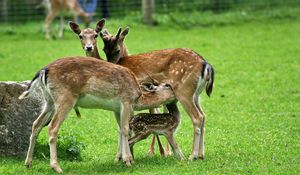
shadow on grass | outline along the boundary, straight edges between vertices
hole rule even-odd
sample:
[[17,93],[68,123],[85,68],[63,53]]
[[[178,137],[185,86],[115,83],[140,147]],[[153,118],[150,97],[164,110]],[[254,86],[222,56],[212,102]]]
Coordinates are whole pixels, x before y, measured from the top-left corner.
[[[140,172],[144,171],[148,169],[151,170],[155,169],[162,170],[166,167],[171,168],[172,170],[172,166],[174,168],[178,166],[178,162],[179,163],[183,162],[179,160],[172,157],[162,158],[164,157],[156,156],[152,157],[144,156],[146,157],[135,158],[134,163],[131,167],[127,167],[122,161],[116,162],[112,161],[102,162],[98,162],[94,161],[90,163],[85,163],[80,166],[80,171],[85,171],[90,172],[90,171],[103,174],[116,173],[129,173]],[[74,173],[78,172],[78,170],[74,170],[73,174]],[[70,169],[70,171],[73,171],[73,169]]]

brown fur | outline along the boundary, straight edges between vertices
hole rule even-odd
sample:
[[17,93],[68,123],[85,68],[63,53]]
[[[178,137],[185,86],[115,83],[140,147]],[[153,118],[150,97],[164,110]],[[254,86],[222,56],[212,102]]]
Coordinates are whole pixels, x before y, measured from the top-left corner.
[[[19,98],[21,99],[28,95],[33,89],[37,87],[41,88],[46,102],[42,112],[33,124],[32,129],[32,133],[30,139],[30,144],[25,162],[25,166],[31,166],[36,138],[44,125],[50,120],[48,131],[49,132],[50,154],[50,166],[57,172],[62,172],[57,160],[57,153],[56,144],[57,134],[61,125],[69,112],[73,107],[95,108],[99,108],[113,111],[118,114],[117,119],[119,125],[122,151],[121,155],[124,162],[130,167],[133,160],[129,149],[128,138],[129,126],[128,121],[130,116],[133,112],[133,108],[143,109],[160,105],[168,102],[166,100],[171,98],[173,94],[172,89],[164,83],[158,86],[156,92],[143,93],[139,86],[133,73],[127,68],[91,57],[67,57],[55,61],[42,68],[32,81],[30,88],[23,93]],[[144,95],[148,96],[146,101],[142,100]],[[148,98],[154,100],[149,102]],[[112,104],[108,100],[113,100]]]
[[[184,157],[179,148],[176,142],[174,137],[174,133],[180,122],[180,116],[179,111],[176,105],[176,103],[172,103],[167,105],[169,112],[170,113],[156,114],[144,113],[140,113],[130,118],[129,125],[131,135],[129,141],[130,146],[132,154],[133,154],[133,148],[134,144],[142,140],[147,138],[150,134],[153,134],[157,136],[160,135],[164,135],[167,139],[173,150],[174,156],[179,156],[183,161]],[[165,154],[163,150],[163,148],[161,148],[163,152],[161,154]],[[158,141],[160,144],[160,142],[158,137]],[[161,146],[161,144],[158,145]]]
[[183,106],[183,107],[190,117],[194,127],[194,133],[193,150],[190,159],[204,159],[204,143],[205,121],[205,114],[199,104],[199,95],[206,86],[206,93],[210,96],[213,87],[214,77],[214,71],[212,66],[205,61],[202,57],[192,50],[184,48],[170,49],[165,49],[139,54],[127,56],[127,49],[124,43],[124,39],[128,32],[128,28],[123,32],[119,29],[118,33],[114,36],[109,34],[108,30],[101,31],[101,36],[104,43],[104,51],[109,62],[118,64],[128,68],[135,74],[139,83],[156,81],[159,84],[163,82],[170,84],[177,99]]
[[[171,86],[176,97],[190,117],[194,127],[194,133],[193,150],[189,159],[204,159],[204,143],[205,121],[205,115],[199,104],[199,95],[206,86],[206,91],[209,97],[213,89],[214,75],[214,71],[212,66],[206,62],[203,58],[195,52],[189,49],[183,48],[158,50],[150,52],[127,56],[121,53],[128,53],[124,43],[124,39],[128,31],[123,35],[118,34],[115,36],[110,35],[108,31],[103,31],[101,36],[104,43],[104,52],[106,53],[108,61],[121,65],[128,68],[136,75],[138,82],[147,82],[155,80],[158,83],[165,82]],[[114,48],[110,48],[111,45],[114,45]]]

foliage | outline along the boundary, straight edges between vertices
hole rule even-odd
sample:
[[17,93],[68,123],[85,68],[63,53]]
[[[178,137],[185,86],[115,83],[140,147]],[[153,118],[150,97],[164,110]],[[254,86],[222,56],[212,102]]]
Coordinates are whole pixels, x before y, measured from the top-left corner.
[[[68,132],[63,132],[62,134],[58,135],[57,144],[59,158],[65,160],[73,161],[78,160],[82,160],[81,153],[86,147],[86,145],[82,142],[83,138],[78,135],[78,132],[74,132],[73,130],[69,130]],[[44,158],[49,159],[46,157],[50,157],[49,147],[48,143],[48,139],[42,139],[37,145],[35,151],[36,158]]]

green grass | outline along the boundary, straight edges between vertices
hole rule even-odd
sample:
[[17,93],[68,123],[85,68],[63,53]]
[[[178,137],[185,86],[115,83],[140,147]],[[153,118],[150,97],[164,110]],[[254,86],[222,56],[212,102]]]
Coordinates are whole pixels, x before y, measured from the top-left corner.
[[[111,112],[100,110],[91,110],[81,109],[82,119],[78,119],[72,111],[60,129],[60,136],[74,135],[87,147],[81,153],[81,160],[72,161],[64,154],[59,154],[60,164],[66,174],[109,174],[116,173],[125,174],[129,173],[142,174],[299,174],[300,170],[300,43],[299,35],[300,31],[300,18],[291,18],[275,19],[271,18],[257,21],[253,20],[239,23],[186,29],[165,26],[155,27],[148,27],[135,23],[130,26],[130,33],[126,40],[127,45],[131,54],[164,48],[184,47],[191,48],[203,56],[214,66],[216,74],[215,81],[215,86],[211,99],[202,93],[201,103],[207,116],[206,124],[205,159],[191,162],[176,160],[172,157],[162,158],[157,154],[153,157],[148,157],[147,153],[151,138],[139,143],[135,147],[135,164],[129,168],[120,163],[113,162],[117,146],[117,125]],[[42,66],[58,58],[69,55],[84,55],[77,37],[67,30],[66,37],[62,40],[46,41],[43,37],[41,24],[35,23],[21,25],[5,25],[0,26],[1,45],[0,50],[0,81],[14,80],[19,81],[31,79]],[[48,138],[46,128],[41,133],[38,140],[38,146],[32,168],[28,170],[23,165],[24,159],[0,157],[0,174],[54,174],[49,166],[47,140]],[[191,153],[193,133],[190,119],[180,105],[182,116],[182,122],[176,133],[177,141],[186,157]],[[119,22],[124,25],[126,21],[119,21],[113,20],[107,22],[107,27],[115,33]],[[100,40],[97,47],[102,48],[103,44]],[[42,153],[47,157],[43,158]]]

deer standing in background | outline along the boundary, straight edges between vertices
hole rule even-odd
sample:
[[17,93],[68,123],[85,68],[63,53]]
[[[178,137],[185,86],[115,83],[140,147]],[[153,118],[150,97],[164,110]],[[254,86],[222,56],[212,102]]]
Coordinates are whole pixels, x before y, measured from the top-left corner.
[[[119,28],[117,35],[112,36],[107,32],[100,33],[104,44],[104,50],[108,61],[129,68],[135,75],[139,84],[146,82],[153,82],[154,79],[157,84],[164,82],[170,85],[177,99],[182,105],[184,109],[190,117],[194,128],[193,130],[194,134],[192,153],[189,158],[190,160],[197,159],[204,159],[204,146],[205,124],[205,114],[199,104],[199,94],[205,89],[208,96],[210,96],[213,89],[214,79],[214,70],[212,66],[204,60],[204,58],[192,50],[184,48],[168,49],[158,50],[145,53],[121,57],[128,53],[123,40],[128,33],[128,28],[123,31]],[[82,32],[74,32],[81,36]],[[121,149],[119,146],[119,153]]]
[[59,13],[60,17],[60,23],[59,38],[63,38],[64,24],[64,20],[63,13],[65,13],[69,10],[73,15],[76,21],[78,16],[82,17],[83,20],[86,26],[88,26],[90,22],[90,18],[91,14],[86,13],[81,7],[78,1],[76,0],[43,0],[41,4],[41,5],[45,7],[47,14],[45,20],[45,35],[46,39],[50,39],[50,27],[54,19]]
[[[96,26],[96,30],[90,28],[86,28],[82,30],[80,28],[78,24],[74,22],[69,22],[69,25],[75,34],[76,33],[81,41],[82,47],[85,51],[87,56],[89,56],[94,57],[98,59],[102,59],[98,51],[96,38],[98,37],[98,33],[99,33],[97,29],[101,29],[104,27],[105,23],[105,19],[101,19],[97,24]],[[154,135],[152,141],[149,151],[149,154],[152,155],[154,154],[155,137],[157,138],[158,142],[159,149],[162,156],[170,155],[169,144],[167,144],[167,147],[166,152],[164,151],[160,141],[159,137],[160,136]],[[155,114],[160,113],[159,108],[155,108],[153,109],[149,109],[150,113]],[[122,57],[127,56],[128,56],[128,53],[126,47],[124,47],[125,49],[122,53]],[[129,29],[125,30],[124,30],[122,35],[127,35],[124,33],[128,32]]]
[[87,108],[98,108],[113,111],[118,114],[117,120],[120,130],[120,136],[121,157],[128,167],[134,162],[130,150],[128,140],[129,128],[128,119],[133,113],[133,109],[140,110],[156,107],[162,104],[169,104],[171,110],[173,109],[172,105],[177,100],[170,86],[165,83],[159,84],[154,93],[142,91],[133,73],[128,68],[90,57],[67,57],[55,61],[42,68],[35,76],[30,83],[26,91],[21,94],[19,99],[26,98],[36,88],[40,88],[46,103],[43,108],[42,112],[34,122],[32,128],[32,133],[30,137],[30,142],[25,162],[26,167],[30,167],[32,164],[33,154],[36,140],[38,135],[45,124],[50,121],[48,128],[50,148],[50,165],[54,171],[61,173],[62,171],[57,160],[57,150],[56,145],[57,135],[60,127],[70,110],[76,106]]

